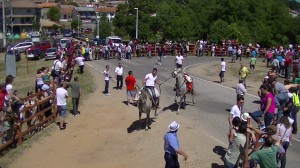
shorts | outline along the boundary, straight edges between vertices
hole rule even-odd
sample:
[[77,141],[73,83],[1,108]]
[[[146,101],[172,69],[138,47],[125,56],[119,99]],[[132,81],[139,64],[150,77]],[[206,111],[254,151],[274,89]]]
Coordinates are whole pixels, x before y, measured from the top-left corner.
[[65,118],[67,114],[66,105],[61,105],[63,106],[57,106],[57,111],[59,116],[64,118],[64,116]]
[[255,65],[251,65],[250,63],[250,69],[255,69]]
[[219,74],[219,75],[222,79],[224,76],[225,71],[221,71]]
[[130,97],[134,97],[136,93],[136,90],[127,90],[127,96]]

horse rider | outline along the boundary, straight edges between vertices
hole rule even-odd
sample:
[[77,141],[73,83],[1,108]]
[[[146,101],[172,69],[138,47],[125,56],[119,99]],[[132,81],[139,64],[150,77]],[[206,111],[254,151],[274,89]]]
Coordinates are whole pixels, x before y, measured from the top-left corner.
[[158,84],[160,84],[156,81],[157,77],[157,68],[153,68],[152,73],[147,74],[144,79],[143,84],[145,87],[145,88],[150,90],[152,94],[153,103],[156,104],[157,100],[157,98],[155,92],[155,86],[154,88],[155,83]]

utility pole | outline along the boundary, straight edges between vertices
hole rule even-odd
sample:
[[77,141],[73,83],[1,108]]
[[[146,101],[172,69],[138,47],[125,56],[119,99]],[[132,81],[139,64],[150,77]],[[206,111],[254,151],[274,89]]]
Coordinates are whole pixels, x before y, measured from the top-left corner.
[[6,25],[5,20],[6,22],[5,12],[6,14],[5,9],[5,0],[2,0],[2,16],[3,26],[2,24],[3,28],[2,34],[3,40],[3,48],[6,48]]

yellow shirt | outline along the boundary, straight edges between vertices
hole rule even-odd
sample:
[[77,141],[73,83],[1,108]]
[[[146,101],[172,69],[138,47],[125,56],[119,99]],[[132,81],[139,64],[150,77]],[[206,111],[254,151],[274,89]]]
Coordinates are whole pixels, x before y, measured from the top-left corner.
[[244,68],[241,68],[239,74],[240,78],[245,78],[249,72],[247,68],[246,67],[242,67]]

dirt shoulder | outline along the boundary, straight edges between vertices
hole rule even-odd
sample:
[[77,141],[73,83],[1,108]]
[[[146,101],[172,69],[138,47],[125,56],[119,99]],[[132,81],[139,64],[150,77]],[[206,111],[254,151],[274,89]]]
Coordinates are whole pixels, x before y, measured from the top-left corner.
[[[218,155],[213,152],[217,142],[211,141],[207,133],[200,127],[198,122],[187,118],[183,114],[179,115],[167,112],[161,113],[157,118],[153,118],[153,112],[151,115],[153,121],[150,130],[146,132],[141,128],[138,119],[138,111],[136,107],[130,106],[126,106],[123,102],[126,98],[125,91],[117,91],[111,89],[115,84],[111,82],[110,87],[111,96],[104,96],[102,93],[104,86],[104,82],[101,74],[93,69],[89,68],[95,78],[96,89],[83,103],[79,108],[81,115],[77,117],[70,117],[68,120],[67,129],[62,131],[56,128],[47,136],[41,138],[35,142],[11,163],[10,168],[16,168],[21,167],[25,168],[40,167],[47,167],[64,168],[69,167],[78,168],[87,167],[91,168],[95,167],[116,168],[139,168],[143,167],[148,168],[164,167],[163,150],[163,135],[167,130],[168,124],[175,120],[181,125],[178,135],[181,147],[190,156],[187,163],[189,168],[210,167],[213,165],[221,165],[222,163]],[[185,164],[180,156],[182,168]],[[142,118],[146,117],[143,114]]]
[[[191,67],[187,69],[187,72],[192,75],[212,82],[219,83],[220,79],[219,77],[220,67],[220,62],[216,61],[218,62],[213,62],[205,63],[194,66]],[[249,74],[246,81],[247,87],[247,92],[251,94],[256,95],[260,85],[261,85],[263,79],[266,75],[269,68],[266,67],[266,63],[260,62],[262,61],[257,61],[255,73],[253,73]],[[241,63],[246,66],[249,71],[249,62],[251,61],[243,59],[245,60],[240,61],[236,61],[236,63],[231,63],[227,61],[226,63],[225,82],[220,84],[234,89],[235,89],[239,79],[239,70]]]

